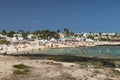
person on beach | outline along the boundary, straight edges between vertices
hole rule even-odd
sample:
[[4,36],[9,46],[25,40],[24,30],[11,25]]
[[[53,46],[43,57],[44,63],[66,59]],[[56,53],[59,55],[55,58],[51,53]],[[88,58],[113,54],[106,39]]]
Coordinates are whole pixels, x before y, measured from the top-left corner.
[[42,48],[37,49],[40,51],[41,49]]
[[18,53],[18,48],[16,46],[16,50]]

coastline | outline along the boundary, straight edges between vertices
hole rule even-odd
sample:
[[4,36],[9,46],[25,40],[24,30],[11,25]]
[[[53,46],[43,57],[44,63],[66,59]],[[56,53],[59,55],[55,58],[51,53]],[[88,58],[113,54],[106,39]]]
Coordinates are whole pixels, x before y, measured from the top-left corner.
[[[34,59],[47,60],[51,60],[63,62],[91,62],[89,63],[95,62],[99,62],[103,63],[104,66],[109,67],[115,67],[115,63],[113,63],[117,61],[120,62],[120,58],[116,58],[104,57],[98,57],[86,56],[88,57],[83,56],[79,56],[65,55],[57,55],[43,54],[11,54],[7,56],[21,57],[26,57],[30,59]],[[120,67],[120,64],[119,65]]]
[[[92,60],[94,61],[93,63],[90,59],[92,58],[85,58],[81,57],[78,58],[74,57],[74,59],[79,59],[79,61],[77,60],[72,60],[72,57],[68,56],[63,57],[59,56],[48,56],[42,55],[44,56],[40,56],[40,58],[32,58],[24,56],[0,56],[0,74],[0,80],[41,80],[50,80],[48,79],[57,80],[91,80],[105,80],[110,79],[115,80],[119,80],[120,76],[119,77],[120,72],[120,68],[115,68],[109,59],[108,60],[109,63],[101,59],[100,62],[99,62],[96,57],[96,60]],[[27,69],[29,69],[29,72],[25,74],[17,74],[13,72],[16,70],[20,70],[15,68],[14,69],[13,65],[18,65],[21,64],[31,67]],[[101,61],[103,61],[104,65],[101,65]],[[58,59],[60,60],[53,60],[53,58]],[[63,60],[65,61],[60,61]],[[38,57],[37,55],[36,57]],[[48,58],[50,59],[47,59]],[[67,61],[68,60],[70,61]]]
[[120,46],[120,42],[109,42],[103,41],[101,42],[95,42],[94,45],[97,46]]
[[[81,56],[63,55],[59,55],[41,54],[28,54],[30,53],[34,51],[39,51],[52,49],[63,48],[70,48],[75,47],[72,45],[71,47],[70,45],[58,44],[60,46],[54,47],[54,44],[52,48],[51,49],[50,44],[48,47],[48,43],[46,47],[46,45],[26,45],[24,46],[18,45],[18,52],[15,46],[12,50],[9,45],[8,49],[6,49],[10,52],[5,56],[0,56],[0,76],[0,80],[30,80],[50,80],[48,79],[55,80],[104,80],[106,79],[119,80],[120,76],[120,58],[98,57],[88,56],[87,57]],[[23,64],[29,66],[30,66],[30,72],[25,74],[16,74],[13,72],[17,69],[12,66],[15,65],[20,65],[18,64]],[[28,51],[29,53],[27,53]]]
[[[56,43],[52,44],[38,45],[39,44],[34,45],[36,44],[32,45],[34,44],[25,44],[19,45],[21,44],[15,45],[7,45],[9,46],[5,45],[2,45],[0,46],[1,50],[0,48],[0,53],[4,53],[7,52],[7,54],[14,54],[25,53],[23,54],[29,53],[35,51],[39,51],[52,49],[63,48],[67,48],[82,47],[97,46],[120,46],[120,42],[97,42],[91,43],[85,42],[83,43],[82,41],[81,43],[77,43],[73,44],[72,43],[67,45],[63,44]],[[3,47],[3,51],[2,49]],[[82,46],[79,46],[80,45]]]
[[1,53],[14,54],[22,54],[20,53],[25,54],[30,53],[34,51],[39,51],[52,49],[63,48],[70,48],[74,47],[70,45],[58,44],[53,44],[52,48],[51,45],[52,44],[40,45],[34,45],[26,44],[24,45],[8,45],[10,46],[5,45],[1,45],[2,50],[1,48],[0,53],[3,54]]

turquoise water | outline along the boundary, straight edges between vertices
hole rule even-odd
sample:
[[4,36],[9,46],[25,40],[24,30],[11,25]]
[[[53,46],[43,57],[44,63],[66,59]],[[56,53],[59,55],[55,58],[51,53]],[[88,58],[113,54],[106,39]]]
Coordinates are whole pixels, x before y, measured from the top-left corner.
[[57,55],[67,55],[82,56],[87,56],[102,57],[116,57],[120,58],[120,46],[96,46],[92,47],[87,47],[73,48],[67,48],[57,49],[53,49],[44,51],[40,51],[36,53],[42,54],[46,54]]

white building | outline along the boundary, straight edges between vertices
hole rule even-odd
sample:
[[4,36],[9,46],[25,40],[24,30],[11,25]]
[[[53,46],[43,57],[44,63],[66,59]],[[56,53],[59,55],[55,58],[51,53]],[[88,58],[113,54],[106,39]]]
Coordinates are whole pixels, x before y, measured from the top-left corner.
[[28,34],[30,35],[27,35],[28,40],[32,41],[36,39],[37,41],[38,39],[38,37],[37,36],[33,34]]
[[22,34],[14,34],[12,40],[13,41],[19,41],[23,40]]
[[27,39],[30,39],[34,37],[34,35],[33,34],[29,34],[27,37],[29,38]]
[[6,39],[7,36],[5,35],[0,34],[0,38]]

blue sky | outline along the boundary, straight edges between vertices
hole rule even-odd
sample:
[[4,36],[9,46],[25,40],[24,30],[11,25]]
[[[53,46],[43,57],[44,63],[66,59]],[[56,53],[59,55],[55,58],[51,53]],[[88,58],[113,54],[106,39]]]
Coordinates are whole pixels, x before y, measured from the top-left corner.
[[56,30],[58,29],[63,30],[64,28],[68,28],[70,30],[74,32],[120,32],[120,0],[0,0],[0,31],[4,29],[9,31],[10,30],[17,30],[22,29],[28,31],[32,31],[40,29],[41,30],[45,29]]

